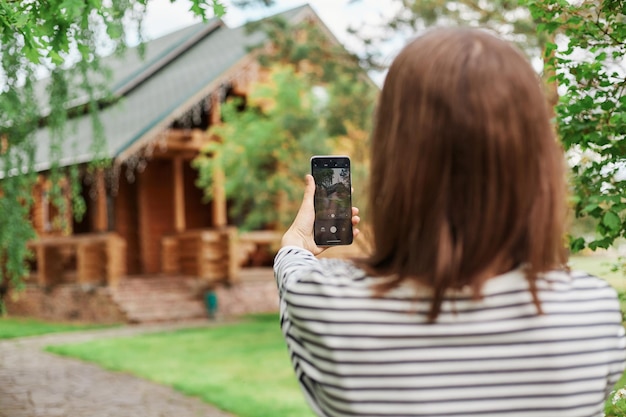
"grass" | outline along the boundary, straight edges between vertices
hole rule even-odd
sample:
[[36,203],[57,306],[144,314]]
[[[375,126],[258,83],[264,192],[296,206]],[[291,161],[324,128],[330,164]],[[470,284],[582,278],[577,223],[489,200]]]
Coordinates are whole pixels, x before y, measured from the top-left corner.
[[107,339],[78,344],[48,347],[48,351],[97,363],[108,370],[129,372],[133,374],[158,383],[170,386],[186,394],[199,397],[206,402],[241,417],[265,417],[269,416],[296,417],[314,416],[306,404],[293,373],[284,341],[279,328],[277,315],[262,315],[251,318],[245,322],[206,329],[191,329],[127,338]]
[[[613,271],[613,266],[617,261],[616,257],[604,256],[575,256],[570,258],[570,265],[573,269],[585,271],[604,279],[618,291],[623,314],[626,319],[626,276],[622,270]],[[621,386],[626,386],[626,382]]]
[[55,333],[73,331],[103,328],[112,326],[84,324],[58,323],[44,321],[32,319],[22,318],[0,317],[0,339],[6,339]]
[[626,276],[623,271],[612,271],[612,267],[618,260],[614,257],[600,255],[598,256],[574,256],[570,258],[570,264],[572,269],[581,270],[605,279],[613,286],[617,289],[622,291],[626,291]]

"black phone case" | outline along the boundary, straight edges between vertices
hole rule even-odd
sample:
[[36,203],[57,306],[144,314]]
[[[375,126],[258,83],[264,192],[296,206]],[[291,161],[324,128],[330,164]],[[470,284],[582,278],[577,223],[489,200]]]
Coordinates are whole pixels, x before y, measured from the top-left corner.
[[315,243],[319,246],[326,246],[349,245],[353,242],[352,217],[351,174],[350,160],[347,156],[313,156],[311,160],[311,172],[315,180],[316,188],[314,203],[315,210],[314,237]]

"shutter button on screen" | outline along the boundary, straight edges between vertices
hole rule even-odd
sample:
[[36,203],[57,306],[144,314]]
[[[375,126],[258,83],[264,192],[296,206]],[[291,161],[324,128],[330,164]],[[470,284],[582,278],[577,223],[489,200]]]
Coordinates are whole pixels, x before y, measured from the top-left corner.
[[330,227],[330,232],[333,233],[335,233],[337,231],[337,227],[333,226]]

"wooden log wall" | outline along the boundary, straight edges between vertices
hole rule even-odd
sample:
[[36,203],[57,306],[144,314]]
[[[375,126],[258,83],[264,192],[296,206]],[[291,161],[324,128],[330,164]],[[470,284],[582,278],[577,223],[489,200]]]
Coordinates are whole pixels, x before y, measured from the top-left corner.
[[127,274],[127,245],[126,240],[119,236],[120,235],[111,234],[105,249],[108,262],[107,261],[106,276],[107,284],[113,287],[117,286],[120,279]]
[[70,191],[68,182],[65,178],[61,178],[60,186],[64,201],[66,211],[62,212],[53,204],[49,197],[50,190],[52,186],[49,179],[44,175],[39,175],[33,190],[33,204],[30,214],[33,226],[38,236],[51,236],[68,235],[72,233],[73,218]]
[[229,263],[228,240],[229,236],[226,228],[221,230],[206,232],[201,233],[200,243],[196,249],[197,257],[199,263],[198,268],[198,276],[208,282],[213,282],[221,280],[227,280],[229,277]]
[[163,237],[161,241],[162,249],[162,271],[167,274],[180,274],[181,272],[180,252],[179,237],[175,235],[176,236],[169,236]]
[[[40,174],[33,189],[33,205],[31,211],[31,222],[38,236],[45,234],[45,220],[48,207],[44,205],[45,180]],[[47,204],[46,200],[45,204]]]
[[105,280],[107,258],[105,248],[105,243],[93,240],[95,241],[87,241],[79,243],[75,246],[77,260],[78,259],[82,260],[78,264],[76,269],[77,277],[76,281],[80,284],[94,283],[95,284],[103,284]]
[[127,247],[125,259],[125,268],[128,274],[138,274],[142,272],[141,255],[139,234],[138,189],[137,180],[129,181],[127,175],[126,168],[122,168],[118,182],[118,191],[114,198],[115,222],[115,230],[126,243]]
[[35,266],[35,271],[38,285],[47,286],[63,283],[73,283],[102,285],[106,284],[115,285],[122,276],[126,275],[126,247],[125,240],[115,233],[100,233],[96,234],[85,234],[73,236],[53,237],[42,238],[30,243],[30,247],[34,250],[36,259]]
[[232,248],[230,243],[236,234],[236,228],[225,228],[216,230],[202,230],[190,231],[165,237],[162,241],[163,254],[162,261],[163,272],[198,277],[205,282],[209,283],[228,280],[234,275],[238,275],[238,266],[236,258],[231,257],[237,254]]
[[94,217],[92,222],[93,226],[93,231],[98,232],[104,232],[109,231],[107,203],[107,193],[104,169],[100,168],[95,172],[95,201],[93,213]]
[[163,159],[152,159],[144,171],[138,175],[138,199],[139,245],[141,257],[141,272],[150,274],[159,273],[161,269],[161,258],[162,254],[161,237],[171,234],[175,231],[174,218],[174,206],[172,202],[173,194],[172,161]]
[[195,185],[198,178],[198,172],[190,164],[190,160],[184,164],[184,184],[185,206],[185,215],[187,230],[203,229],[212,227],[213,205],[209,202],[204,202],[204,191]]

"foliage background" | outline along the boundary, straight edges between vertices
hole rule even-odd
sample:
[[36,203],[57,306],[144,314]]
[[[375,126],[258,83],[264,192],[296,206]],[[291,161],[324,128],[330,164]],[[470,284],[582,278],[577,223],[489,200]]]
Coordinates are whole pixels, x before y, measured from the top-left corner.
[[265,79],[255,85],[246,103],[235,98],[225,105],[222,112],[223,124],[211,128],[209,132],[221,139],[212,143],[194,163],[200,173],[198,185],[206,190],[210,199],[215,169],[225,172],[225,190],[232,203],[231,216],[237,225],[245,229],[256,229],[266,227],[284,229],[290,224],[300,204],[305,174],[310,172],[310,156],[346,153],[354,160],[352,176],[353,184],[363,184],[354,196],[354,202],[364,201],[364,185],[367,168],[367,140],[377,88],[359,66],[359,59],[334,42],[315,24],[306,22],[290,27],[284,20],[274,19],[249,26],[250,31],[262,30],[271,41],[271,48],[257,47],[258,59],[264,69]]
[[596,226],[597,235],[589,237],[574,236],[571,242],[572,250],[577,251],[587,247],[591,249],[608,248],[626,235],[626,69],[624,58],[626,51],[626,1],[585,1],[576,5],[562,0],[545,1],[529,1],[528,5],[538,24],[539,32],[551,35],[555,41],[548,44],[545,53],[546,65],[554,75],[552,81],[559,85],[561,93],[555,109],[557,130],[570,159],[573,170],[572,182],[574,197],[573,201],[576,216],[580,218],[591,218]]

